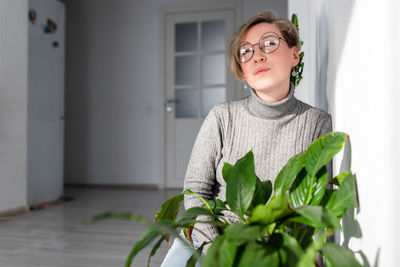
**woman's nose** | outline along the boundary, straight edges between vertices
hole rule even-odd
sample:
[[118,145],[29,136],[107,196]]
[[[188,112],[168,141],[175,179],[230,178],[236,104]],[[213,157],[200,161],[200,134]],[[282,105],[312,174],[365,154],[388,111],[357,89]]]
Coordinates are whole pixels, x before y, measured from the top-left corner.
[[253,59],[255,62],[262,61],[266,60],[266,53],[265,53],[260,49],[259,45],[255,45],[254,48],[254,52]]

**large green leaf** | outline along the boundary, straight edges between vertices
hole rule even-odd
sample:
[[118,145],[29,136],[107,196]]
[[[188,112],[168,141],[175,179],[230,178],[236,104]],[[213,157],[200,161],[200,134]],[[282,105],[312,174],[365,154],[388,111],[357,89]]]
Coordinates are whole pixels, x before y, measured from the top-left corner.
[[85,219],[85,223],[93,223],[97,221],[108,219],[116,219],[132,221],[137,222],[142,224],[146,224],[148,225],[152,223],[148,220],[148,219],[134,213],[124,212],[120,212],[111,211],[107,212],[104,212],[90,217]]
[[248,220],[249,223],[259,223],[267,225],[285,216],[289,215],[292,211],[289,206],[288,197],[284,194],[278,194],[280,195],[273,196],[267,205],[258,205],[253,211],[251,216]]
[[226,192],[226,196],[227,202],[232,211],[236,213],[239,217],[243,219],[243,216],[249,207],[253,198],[254,193],[256,184],[256,176],[254,168],[254,156],[251,150],[243,158],[239,159],[233,167],[229,177],[229,181],[227,184]]
[[160,246],[162,242],[163,242],[166,237],[167,236],[161,236],[154,246],[153,247],[148,257],[147,267],[150,267],[150,261],[152,257],[153,257]]
[[[306,225],[311,227],[315,227],[316,224],[312,221],[307,218],[300,215],[298,216],[296,216],[288,218],[285,222],[285,224],[289,225],[289,223],[296,223],[298,224],[294,226],[296,227],[300,230],[299,225],[301,224]],[[301,229],[301,231],[303,230],[305,229]]]
[[230,174],[233,168],[233,165],[230,164],[226,162],[225,161],[222,169],[222,173],[223,179],[224,179],[227,184],[228,182],[228,180],[230,176]]
[[184,194],[182,193],[181,193],[169,199],[162,204],[161,209],[157,212],[155,217],[156,221],[169,220],[175,220],[181,206],[181,204],[184,198]]
[[282,192],[286,192],[290,187],[290,186],[297,175],[304,165],[304,156],[305,152],[302,152],[292,157],[281,170],[278,175],[275,181],[274,185],[275,195],[279,194]]
[[172,221],[168,220],[164,220],[160,222],[151,224],[149,220],[145,218],[133,213],[121,212],[105,212],[92,217],[91,217],[86,220],[87,223],[91,223],[99,220],[110,219],[120,219],[133,221],[138,222],[145,224],[150,224],[148,228],[144,231],[139,239],[132,248],[130,253],[125,263],[125,267],[131,266],[132,260],[140,251],[146,247],[151,243],[158,237],[160,237],[158,241],[154,246],[150,254],[148,259],[148,263],[150,262],[150,258],[155,254],[161,243],[164,239],[170,235],[177,236],[175,229],[178,226]]
[[340,186],[344,183],[343,182],[347,176],[348,175],[352,172],[350,170],[342,173],[341,173],[329,181],[330,184],[334,184],[335,185]]
[[339,189],[332,193],[325,207],[330,210],[338,217],[342,217],[345,212],[347,208],[354,208],[358,207],[357,195],[356,188],[355,177],[352,173],[348,173]]
[[324,195],[320,203],[319,202],[319,206],[326,207],[327,204],[332,196],[337,190],[338,189],[326,188],[325,191]]
[[297,207],[309,204],[311,200],[312,196],[313,189],[316,178],[314,176],[310,176],[306,171],[304,167],[298,174],[295,180],[290,189],[289,197],[290,203],[292,207]]
[[[308,220],[308,221],[313,224],[311,226],[315,228],[325,228],[325,227],[333,229],[341,229],[340,221],[339,220],[335,215],[335,214],[328,210],[320,206],[301,206],[303,207],[295,208],[294,211],[299,214]],[[292,219],[295,220],[295,218]]]
[[187,262],[186,267],[195,267],[198,260],[201,256],[204,246],[207,243],[203,243],[197,250],[196,248],[196,252],[192,254],[192,255]]
[[190,244],[184,241],[182,237],[180,237],[176,228],[179,227],[174,221],[166,220],[161,221],[153,223],[144,231],[139,239],[135,244],[132,249],[125,263],[125,267],[131,266],[131,263],[134,257],[144,248],[154,241],[157,237],[161,236],[165,237],[172,236],[181,239],[183,243],[187,246],[187,248],[194,251]]
[[219,262],[219,266],[223,267],[228,266],[233,266],[237,250],[237,247],[235,243],[225,239],[224,243],[222,244],[221,249],[219,253],[219,257],[218,262]]
[[279,267],[279,254],[277,249],[273,246],[269,244],[254,242],[254,241],[246,244],[243,253],[239,256],[241,256],[238,262],[238,267],[266,266],[271,267]]
[[225,236],[221,235],[216,238],[212,243],[212,244],[208,250],[202,264],[203,267],[228,267],[233,266],[237,249],[238,248],[234,243],[227,240]]
[[269,180],[261,182],[259,178],[257,176],[256,181],[256,187],[251,204],[249,210],[251,210],[258,205],[267,203],[271,195],[272,191],[272,184]]
[[353,253],[350,251],[334,243],[326,243],[322,248],[322,253],[324,257],[326,264],[327,267],[360,267],[362,266],[356,259]]
[[315,176],[321,167],[327,164],[333,157],[337,153],[341,150],[348,137],[345,133],[337,132],[331,132],[313,142],[306,151],[305,156],[305,166],[308,172],[311,176]]
[[226,228],[224,232],[224,235],[225,233],[227,239],[231,241],[237,243],[235,244],[240,245],[248,241],[253,241],[265,235],[266,227],[262,225],[237,224],[232,224]]
[[188,225],[193,224],[198,216],[203,215],[213,216],[213,215],[209,209],[204,207],[193,207],[186,210],[177,218],[176,222],[177,224]]
[[310,205],[319,205],[324,196],[326,187],[327,185],[327,170],[325,166],[323,166],[317,174],[317,180],[313,187],[312,199]]
[[131,266],[132,261],[135,256],[143,249],[151,243],[158,237],[163,234],[162,233],[156,226],[156,224],[152,224],[143,232],[140,238],[135,244],[132,249],[125,263],[125,267],[127,267]]
[[217,267],[219,266],[218,262],[218,258],[219,252],[225,240],[225,236],[223,235],[221,235],[214,239],[209,248],[202,263],[202,266],[205,267]]
[[297,240],[294,238],[285,233],[280,233],[282,234],[273,234],[269,239],[269,243],[270,243],[278,250],[280,258],[280,266],[295,266],[303,254],[303,251]]

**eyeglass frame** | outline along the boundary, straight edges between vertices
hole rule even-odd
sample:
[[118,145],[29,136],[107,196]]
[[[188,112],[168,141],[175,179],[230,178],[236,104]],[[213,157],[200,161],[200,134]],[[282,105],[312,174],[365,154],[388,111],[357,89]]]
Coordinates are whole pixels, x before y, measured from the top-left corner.
[[[241,55],[243,55],[239,52],[243,49],[241,48],[239,49],[238,62],[241,63],[245,63],[250,61],[254,55],[254,46],[257,45],[258,45],[261,51],[266,54],[270,54],[274,52],[279,48],[280,44],[280,40],[286,41],[287,42],[284,38],[279,36],[277,33],[273,32],[266,32],[262,34],[258,42],[253,44],[252,44],[249,42],[242,42],[240,43],[240,47],[245,44],[249,44],[251,47],[252,54],[248,60],[244,61],[241,60]],[[262,49],[261,48],[261,40],[265,34],[272,34],[276,35],[277,38],[278,36],[278,44],[276,48],[272,51],[271,52],[267,52]]]

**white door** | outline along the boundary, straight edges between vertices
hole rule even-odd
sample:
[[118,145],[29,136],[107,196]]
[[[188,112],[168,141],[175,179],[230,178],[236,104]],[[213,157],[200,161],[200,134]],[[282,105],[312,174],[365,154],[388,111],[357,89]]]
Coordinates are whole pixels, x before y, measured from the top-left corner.
[[234,13],[233,8],[219,11],[188,12],[183,14],[175,14],[167,15],[166,24],[166,90],[165,94],[166,118],[166,188],[182,188],[185,173],[194,141],[203,120],[214,105],[234,98],[234,82],[229,70],[227,55],[228,46],[234,29]]
[[64,5],[58,0],[29,0],[29,7],[32,18],[36,13],[36,20],[28,21],[29,27],[29,53],[28,74],[29,78],[28,93],[28,204],[32,205],[57,199],[63,194],[63,159],[64,113],[64,54],[65,10]]

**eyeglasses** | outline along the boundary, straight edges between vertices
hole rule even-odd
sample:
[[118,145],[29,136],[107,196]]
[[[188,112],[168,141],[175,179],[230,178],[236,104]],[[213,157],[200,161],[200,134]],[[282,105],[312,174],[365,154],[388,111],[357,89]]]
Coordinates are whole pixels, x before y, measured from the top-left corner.
[[258,45],[261,51],[265,53],[272,53],[277,50],[280,44],[280,40],[286,40],[281,37],[280,37],[274,32],[265,32],[260,38],[259,42],[254,44],[249,44],[251,43],[245,42],[241,43],[240,47],[239,56],[240,62],[244,63],[245,62],[249,61],[253,56],[254,52],[253,46]]

